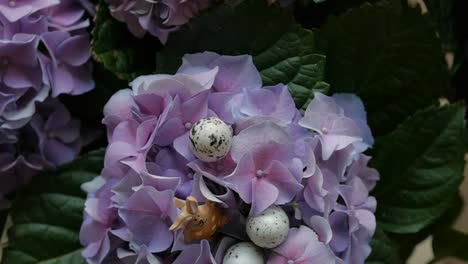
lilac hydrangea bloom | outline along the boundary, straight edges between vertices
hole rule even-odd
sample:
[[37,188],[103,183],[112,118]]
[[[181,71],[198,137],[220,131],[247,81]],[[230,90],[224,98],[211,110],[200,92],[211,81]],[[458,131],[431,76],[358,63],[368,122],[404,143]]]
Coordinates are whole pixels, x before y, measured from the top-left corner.
[[27,0],[23,1],[17,0],[11,0],[9,1],[2,1],[0,4],[0,14],[7,18],[11,22],[15,22],[22,18],[35,13],[36,12],[59,3],[59,0]]
[[314,98],[307,108],[303,118],[299,122],[300,125],[306,128],[313,130],[319,134],[319,138],[322,144],[322,155],[325,160],[329,158],[334,151],[340,150],[355,142],[362,141],[363,137],[362,132],[353,119],[345,116],[343,109],[338,106],[334,99],[318,93],[314,93],[315,98]]
[[[22,1],[13,0],[0,2],[0,77],[0,126],[5,128],[14,129],[24,126],[35,112],[35,103],[44,101],[50,92],[55,97],[60,94],[69,94],[76,95],[84,93],[92,89],[94,85],[91,74],[89,37],[87,31],[81,30],[90,24],[85,16],[85,9],[80,2],[68,0],[26,0]],[[48,50],[39,50],[42,45],[46,46]]]
[[[50,169],[73,160],[81,149],[80,128],[79,122],[71,117],[67,109],[56,100],[48,99],[49,96],[56,97],[61,94],[79,95],[88,91],[94,87],[90,57],[89,35],[85,29],[89,24],[86,13],[91,4],[86,0],[11,0],[0,2],[0,129],[10,130],[16,139],[7,145],[2,144],[0,151],[0,177],[2,182],[6,182],[0,190],[0,195],[11,192],[25,183],[42,169]],[[15,149],[19,142],[23,147],[19,150]]]
[[[250,56],[223,56],[210,52],[185,55],[182,64],[175,75],[162,74],[141,76],[130,83],[131,88],[118,91],[105,106],[103,123],[107,126],[109,144],[101,177],[97,182],[111,185],[111,195],[105,197],[107,210],[113,213],[112,221],[106,221],[94,238],[81,241],[87,247],[85,256],[90,263],[106,263],[98,259],[115,256],[123,263],[221,263],[228,247],[249,239],[244,231],[246,218],[258,215],[271,205],[280,205],[289,212],[295,212],[294,218],[290,215],[290,223],[300,228],[290,228],[288,239],[276,248],[264,250],[267,263],[342,263],[361,264],[369,253],[369,243],[375,228],[375,199],[368,194],[378,179],[378,172],[366,166],[369,160],[362,152],[373,145],[373,139],[367,124],[362,102],[355,96],[343,94],[330,97],[316,93],[304,116],[295,108],[294,102],[286,86],[281,84],[262,88],[261,78]],[[185,199],[189,194],[202,203],[206,200],[211,201],[228,220],[227,226],[216,231],[210,240],[184,241],[184,231],[172,233],[167,230],[180,212],[172,202],[173,198]],[[233,129],[232,147],[227,155],[214,162],[204,162],[193,155],[189,147],[189,132],[193,124],[205,117],[218,117]],[[88,226],[90,212],[86,217],[81,232],[89,235],[93,227]],[[87,200],[96,199],[92,191]]]
[[52,95],[56,96],[60,94],[72,94],[72,95],[84,93],[89,91],[94,87],[94,83],[89,74],[91,71],[91,62],[89,61],[91,54],[89,46],[89,36],[84,34],[73,36],[66,32],[56,31],[42,34],[42,39],[48,50],[51,58],[46,65],[47,73],[50,84],[52,88]]
[[50,100],[38,106],[40,108],[38,113],[32,119],[30,125],[36,132],[38,139],[38,146],[42,156],[56,166],[59,166],[72,161],[78,154],[81,148],[80,128],[80,124],[79,120],[73,119],[64,105],[55,100]]
[[131,33],[138,37],[143,37],[147,32],[156,37],[164,44],[167,40],[169,33],[177,30],[179,26],[183,25],[189,21],[193,17],[197,15],[199,11],[207,7],[210,0],[159,0],[155,1],[143,0],[133,0],[129,1],[119,0],[106,0],[110,7],[111,13],[116,19],[126,23]]
[[92,16],[94,16],[95,12],[93,4],[86,0],[60,0],[59,4],[41,10],[41,14],[45,16],[48,22],[48,26],[53,29],[58,31],[67,32],[74,31],[88,27],[90,23],[86,16],[85,17],[86,12]]
[[[335,207],[335,211],[330,216],[330,221],[335,234],[331,242],[332,247],[335,252],[339,252],[345,262],[352,263],[362,263],[370,253],[370,246],[365,242],[369,242],[375,231],[376,225],[375,218],[373,213],[376,208],[376,201],[374,197],[369,197],[365,186],[359,178],[354,178],[348,185],[339,185],[338,190],[346,205],[339,204]],[[348,222],[348,226],[342,224]]]
[[81,242],[89,245],[83,252],[83,256],[86,257],[89,263],[101,263],[107,255],[111,247],[111,228],[115,219],[116,219],[117,213],[115,208],[110,207],[110,201],[112,182],[105,183],[96,184],[88,190],[88,198],[85,204],[85,219],[81,227],[80,238]]
[[44,101],[47,97],[50,90],[48,86],[43,86],[38,89],[24,88],[11,88],[4,86],[0,90],[0,127],[7,129],[14,129],[19,128],[28,123],[33,115],[36,111],[36,104]]
[[80,241],[89,245],[81,254],[86,258],[88,263],[94,264],[104,262],[109,258],[113,259],[119,257],[117,250],[119,250],[125,241],[129,240],[130,235],[127,228],[121,224],[118,217],[118,213],[117,209],[111,206],[112,188],[115,184],[115,180],[106,181],[101,177],[96,177],[93,181],[86,183],[81,186],[84,191],[88,193],[88,198],[85,204],[84,219],[80,232]]
[[373,146],[374,140],[371,131],[368,125],[367,126],[367,121],[365,109],[363,104],[359,97],[355,95],[351,94],[334,94],[332,97],[336,102],[338,106],[342,108],[345,116],[352,119],[361,130],[361,134],[363,138],[363,142],[369,146]]
[[37,36],[28,34],[15,34],[11,40],[7,42],[2,42],[0,45],[0,53],[2,68],[0,72],[2,78],[2,82],[7,86],[13,88],[39,87],[42,82],[42,78],[41,69],[37,55],[37,50],[39,43],[39,39]]
[[202,53],[184,55],[182,64],[177,73],[183,73],[188,74],[202,71],[204,69],[212,69],[218,67],[219,69],[218,74],[216,74],[212,89],[213,88],[216,92],[239,92],[244,89],[251,90],[255,90],[262,87],[261,77],[253,63],[252,57],[247,55],[235,56],[221,56],[213,52],[204,52]]
[[80,124],[78,120],[72,118],[65,106],[55,99],[48,99],[44,103],[37,106],[37,111],[32,117],[31,122],[21,128],[13,130],[0,128],[0,195],[9,194],[28,182],[35,175],[40,171],[44,169],[51,169],[73,160],[78,154],[81,148],[80,128]]
[[293,158],[291,149],[288,143],[289,139],[287,133],[276,124],[269,122],[265,122],[245,129],[234,138],[231,154],[238,165],[235,171],[224,179],[230,184],[228,186],[239,194],[243,201],[252,205],[251,210],[252,215],[257,215],[273,204],[284,204],[291,201],[294,197],[303,187],[300,183],[302,179],[302,163],[297,159]]
[[172,243],[174,234],[168,230],[175,219],[177,215],[177,211],[172,201],[174,196],[173,192],[168,190],[162,192],[150,187],[143,187],[132,195],[123,206],[119,210],[119,215],[127,225],[132,236],[132,240],[140,244],[144,244],[150,252],[160,252],[166,250]]
[[274,254],[269,258],[268,263],[271,264],[287,264],[291,263],[300,264],[314,263],[333,264],[335,263],[335,256],[331,250],[323,243],[319,241],[316,232],[305,226],[301,226],[298,228],[291,228],[285,242],[273,250]]
[[[41,156],[37,146],[37,137],[34,130],[30,127],[26,127],[20,131],[5,130],[0,129],[0,134],[2,137],[0,144],[0,193],[4,195],[10,193],[29,181],[31,177],[35,175],[40,170],[49,165]],[[18,153],[16,145],[20,140],[29,149],[23,153]]]

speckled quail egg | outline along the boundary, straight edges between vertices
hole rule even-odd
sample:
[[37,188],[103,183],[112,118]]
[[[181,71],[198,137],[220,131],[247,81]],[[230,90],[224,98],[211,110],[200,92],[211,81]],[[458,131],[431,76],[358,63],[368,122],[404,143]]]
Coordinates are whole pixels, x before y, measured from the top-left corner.
[[204,118],[195,123],[191,129],[189,136],[190,142],[190,148],[193,154],[199,159],[205,162],[213,162],[222,159],[229,151],[231,147],[233,135],[231,127],[229,126],[220,119],[215,117],[207,117],[209,118]]
[[243,242],[232,245],[227,251],[223,259],[223,264],[264,264],[264,261],[261,249],[260,249],[253,244],[249,242]]
[[258,216],[250,217],[248,218],[246,227],[246,231],[251,240],[258,246],[265,248],[273,248],[281,244],[287,237],[289,229],[289,221],[288,217],[282,208],[276,205],[272,205],[260,214]]

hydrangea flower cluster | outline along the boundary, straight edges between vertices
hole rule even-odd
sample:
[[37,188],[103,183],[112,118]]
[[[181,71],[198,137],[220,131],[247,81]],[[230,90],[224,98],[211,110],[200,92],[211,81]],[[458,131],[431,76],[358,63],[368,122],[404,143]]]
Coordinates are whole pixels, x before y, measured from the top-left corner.
[[[316,92],[303,117],[297,109],[286,85],[262,87],[261,78],[250,56],[223,56],[210,52],[185,55],[182,65],[174,76],[165,74],[142,76],[130,83],[131,88],[117,92],[105,106],[103,123],[107,126],[109,143],[101,176],[82,186],[88,193],[80,236],[85,249],[83,255],[89,263],[219,263],[232,264],[247,259],[252,263],[363,263],[370,252],[369,242],[375,230],[375,216],[376,200],[368,194],[379,178],[378,172],[366,165],[370,158],[362,153],[374,144],[361,99],[351,94],[336,94],[330,97]],[[226,154],[222,150],[224,145],[231,146]],[[225,125],[233,137],[227,138]],[[211,140],[206,145],[204,134]]]
[[[1,183],[0,196],[12,191],[42,168],[55,166],[71,160],[78,153],[79,124],[70,117],[66,108],[54,99],[48,99],[50,95],[56,97],[61,94],[79,95],[88,91],[94,87],[90,57],[90,48],[89,35],[86,30],[89,25],[86,13],[93,12],[93,6],[85,0],[10,0],[0,2],[0,129],[2,134],[9,135],[2,138],[0,150],[0,179]],[[48,111],[54,116],[46,116],[39,108],[47,109],[52,108],[63,112]],[[74,124],[68,128],[69,122]]]
[[186,24],[191,18],[197,15],[199,11],[205,8],[209,5],[210,0],[106,0],[109,6],[112,16],[116,19],[127,24],[129,31],[134,35],[141,38],[148,32],[159,39],[161,43],[165,44],[170,33],[177,30],[179,26]]

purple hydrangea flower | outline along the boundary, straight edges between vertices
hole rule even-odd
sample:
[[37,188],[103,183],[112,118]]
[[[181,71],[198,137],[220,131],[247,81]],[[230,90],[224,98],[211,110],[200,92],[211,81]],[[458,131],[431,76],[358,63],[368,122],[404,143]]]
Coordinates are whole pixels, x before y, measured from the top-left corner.
[[355,95],[351,94],[334,94],[332,97],[336,102],[338,106],[342,108],[345,116],[352,119],[360,129],[363,140],[364,146],[361,147],[365,150],[368,147],[373,145],[374,141],[371,130],[367,123],[367,119],[365,110],[364,105],[360,98]]
[[[39,170],[41,170],[49,165],[40,154],[37,144],[37,136],[32,128],[28,126],[19,131],[13,130],[6,130],[0,129],[0,135],[2,139],[0,143],[0,194],[5,195],[11,193],[21,186],[29,182],[32,176],[36,175]],[[17,145],[20,140],[23,145],[23,149],[24,153],[19,151]]]
[[362,131],[360,129],[353,119],[345,116],[343,109],[339,107],[334,99],[319,93],[314,93],[314,98],[307,108],[303,118],[299,122],[300,125],[306,128],[313,130],[319,134],[319,138],[322,144],[322,155],[325,160],[329,158],[334,151],[343,149],[354,142],[362,141],[363,137]]
[[43,58],[49,82],[52,88],[52,95],[57,96],[60,94],[68,94],[75,95],[87,92],[94,88],[94,82],[90,77],[91,69],[89,39],[88,34],[83,34],[72,36],[69,33],[60,31],[43,33],[42,40],[48,49],[50,59]]
[[117,210],[111,207],[111,201],[110,199],[112,195],[111,188],[114,183],[113,181],[103,182],[98,177],[97,180],[91,183],[85,184],[88,186],[82,186],[88,193],[88,198],[85,204],[84,220],[80,232],[80,241],[83,243],[88,245],[82,254],[90,264],[101,263],[107,256],[113,246],[112,241],[114,238],[113,234],[117,234],[114,223],[117,218]]
[[40,108],[38,113],[32,118],[30,126],[35,130],[38,138],[38,145],[41,155],[55,166],[59,166],[72,161],[78,154],[81,148],[80,127],[80,121],[73,118],[63,104],[56,100],[49,100],[38,106]]
[[[273,117],[287,124],[291,123],[294,119],[298,111],[292,98],[289,93],[287,86],[283,85],[279,85],[271,87],[264,87],[264,89],[246,90],[245,94],[238,109],[243,116],[250,117],[264,118],[267,117]],[[261,102],[269,102],[267,103],[259,103]]]
[[[42,102],[46,99],[50,92],[55,97],[61,94],[79,95],[90,90],[95,86],[92,80],[92,69],[90,63],[90,46],[88,33],[82,29],[89,25],[83,5],[87,1],[57,0],[11,0],[0,3],[0,121],[0,127],[11,129],[17,129],[27,124],[36,110],[35,103]],[[46,46],[47,50],[41,49],[42,46]]]
[[7,129],[14,129],[22,127],[28,123],[36,111],[36,104],[44,101],[47,97],[50,90],[48,86],[43,86],[38,89],[28,87],[26,88],[10,88],[4,85],[0,90],[0,127]]
[[[0,152],[0,177],[1,181],[0,196],[10,193],[28,182],[30,178],[43,169],[50,169],[73,160],[81,149],[80,130],[79,122],[71,117],[67,109],[56,100],[46,100],[51,91],[54,96],[61,93],[80,94],[91,89],[93,85],[89,62],[89,44],[86,32],[74,32],[72,36],[53,24],[71,26],[66,30],[74,30],[85,26],[75,27],[83,21],[83,7],[64,3],[72,1],[46,0],[11,0],[0,2],[0,129],[8,129],[15,139],[7,143],[1,143]],[[47,44],[51,49],[47,52],[38,50],[41,44]],[[47,72],[54,67],[50,65],[56,66],[53,76]],[[50,37],[61,34],[61,39]],[[66,80],[66,82],[59,83],[55,79]]]
[[363,154],[360,154],[357,160],[350,165],[347,171],[346,175],[347,177],[346,182],[351,181],[355,176],[361,179],[363,183],[366,187],[368,191],[372,190],[375,187],[376,183],[379,179],[379,174],[377,170],[373,168],[367,166],[369,161],[372,158]]
[[0,171],[0,195],[9,194],[30,181],[30,179],[40,171],[44,169],[52,169],[63,164],[71,161],[77,156],[81,149],[80,126],[79,121],[72,118],[65,106],[55,99],[48,99],[44,103],[37,105],[37,111],[32,117],[31,122],[21,128],[13,130],[0,128]]
[[[130,83],[131,88],[118,91],[105,106],[103,122],[107,128],[109,143],[106,153],[102,176],[97,182],[111,185],[111,195],[105,199],[108,210],[119,213],[104,224],[94,238],[81,241],[87,247],[85,257],[92,263],[103,263],[102,258],[120,259],[124,263],[220,263],[228,247],[237,242],[248,240],[242,225],[247,217],[257,215],[273,204],[279,204],[289,212],[295,212],[295,219],[289,218],[291,224],[300,228],[291,228],[288,239],[277,248],[265,251],[265,257],[270,257],[269,263],[362,263],[369,253],[369,243],[375,228],[375,199],[368,194],[378,179],[378,173],[367,166],[369,158],[362,153],[374,143],[367,124],[362,102],[355,96],[343,94],[330,97],[316,93],[303,118],[296,108],[287,87],[281,84],[262,88],[261,78],[250,56],[223,56],[210,52],[184,56],[183,63],[175,75],[162,74],[141,76]],[[208,200],[214,203],[229,220],[227,225],[216,232],[210,240],[184,242],[184,232],[171,233],[167,230],[179,212],[172,203],[173,198],[185,199],[189,194],[201,202]],[[189,148],[189,132],[193,124],[204,117],[217,117],[232,127],[234,134],[230,151],[226,156],[216,162],[205,162],[196,158]],[[88,234],[93,231],[86,218],[81,233]]]
[[250,127],[238,134],[234,139],[231,154],[234,161],[238,164],[236,170],[230,175],[223,179],[230,184],[227,186],[236,191],[245,202],[251,204],[251,214],[257,215],[273,204],[284,204],[291,201],[294,197],[303,187],[300,183],[302,179],[302,162],[298,159],[293,157],[293,154],[289,145],[289,138],[286,132],[282,128],[275,124],[268,121],[264,123]]
[[169,248],[172,243],[175,235],[169,231],[169,227],[173,222],[177,216],[177,210],[173,202],[174,193],[168,190],[161,192],[151,187],[143,187],[133,194],[119,210],[119,215],[127,226],[132,236],[132,240],[139,244],[145,244],[150,252],[160,252]]
[[0,43],[0,54],[2,67],[0,71],[2,81],[7,87],[15,88],[40,87],[42,82],[41,68],[37,56],[37,50],[39,43],[39,39],[37,36],[28,34],[15,34],[11,41],[3,42]]
[[11,22],[15,22],[22,18],[32,14],[43,9],[54,5],[59,4],[59,0],[10,0],[8,1],[2,1],[0,4],[0,14],[7,18]]
[[169,33],[177,30],[179,26],[186,24],[191,18],[197,15],[199,11],[207,7],[210,1],[206,0],[159,0],[155,1],[143,0],[133,0],[129,1],[117,0],[107,0],[112,15],[118,20],[126,23],[131,33],[138,37],[142,37],[148,32],[159,39],[163,44],[166,43]]
[[215,91],[220,93],[225,92],[240,92],[245,89],[248,90],[255,90],[262,87],[262,83],[260,75],[253,62],[252,57],[247,55],[233,56],[222,56],[213,52],[202,52],[204,53],[188,54],[183,57],[183,61],[181,66],[178,70],[178,73],[192,74],[197,72],[201,72],[207,69],[219,68],[212,87]]
[[369,197],[365,186],[359,178],[356,178],[347,185],[342,185],[338,187],[340,195],[345,200],[345,205],[338,204],[335,208],[335,212],[330,215],[330,223],[334,232],[334,235],[330,243],[333,250],[347,263],[362,263],[369,255],[371,251],[369,243],[375,231],[376,223],[374,214],[376,207],[376,201],[374,197]]
[[46,17],[48,22],[48,27],[54,30],[65,32],[68,31],[68,32],[86,28],[90,25],[89,20],[85,17],[86,12],[93,16],[94,16],[95,12],[93,4],[86,0],[60,0],[60,3],[45,9],[42,9],[40,13]]
[[327,245],[319,241],[317,234],[309,228],[305,226],[301,226],[298,228],[291,228],[285,242],[273,250],[274,254],[269,258],[268,263],[271,264],[291,264],[289,263],[302,264],[315,263],[332,264],[336,263],[334,254],[327,246]]

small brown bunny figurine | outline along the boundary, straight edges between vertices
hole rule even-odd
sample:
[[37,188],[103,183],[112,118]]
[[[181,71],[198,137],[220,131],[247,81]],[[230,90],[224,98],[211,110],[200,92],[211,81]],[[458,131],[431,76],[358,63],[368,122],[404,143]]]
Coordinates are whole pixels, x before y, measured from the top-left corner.
[[182,211],[173,224],[168,230],[173,231],[184,228],[184,236],[185,242],[189,242],[193,240],[197,240],[210,239],[217,229],[223,226],[227,223],[227,218],[221,214],[221,211],[213,202],[206,200],[204,205],[199,205],[197,199],[192,196],[188,196],[185,201],[174,197],[174,203],[176,207],[182,210]]

